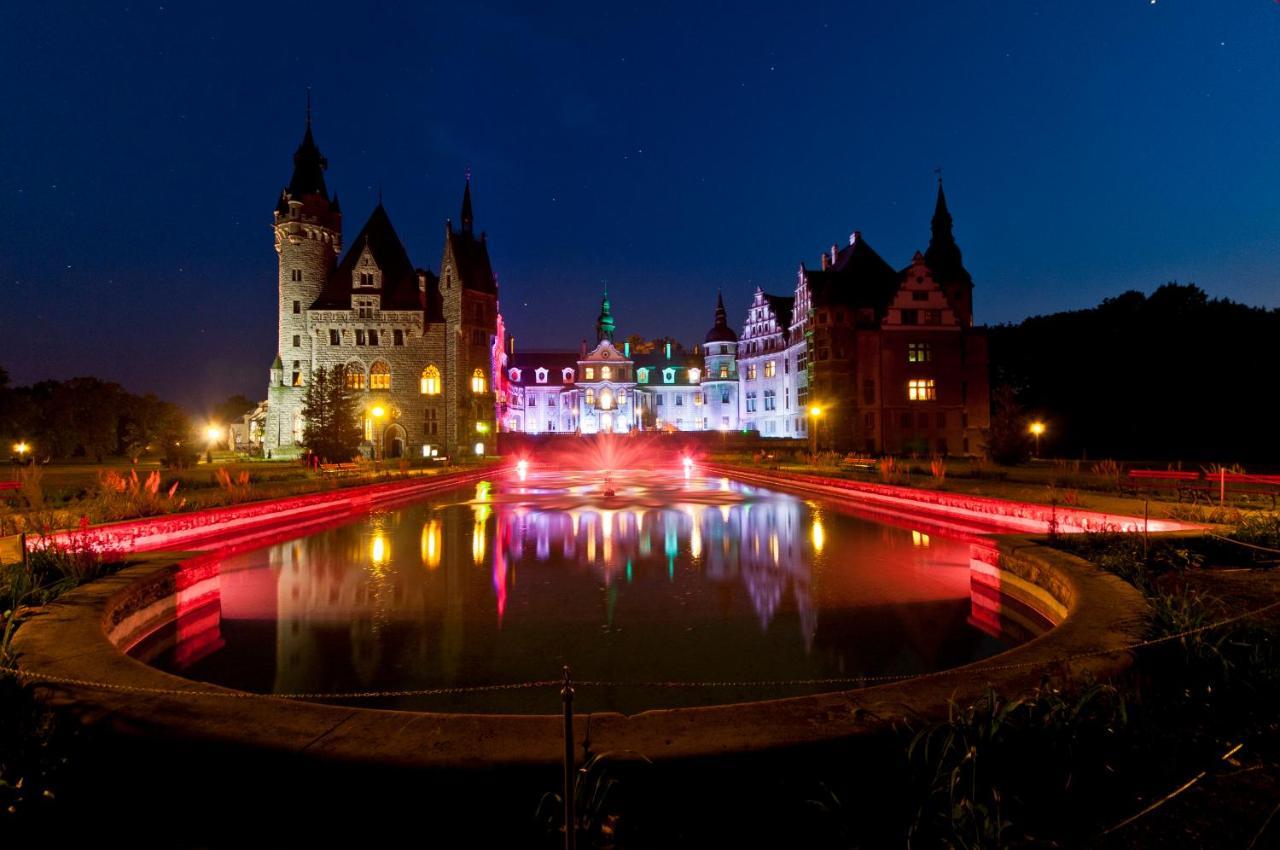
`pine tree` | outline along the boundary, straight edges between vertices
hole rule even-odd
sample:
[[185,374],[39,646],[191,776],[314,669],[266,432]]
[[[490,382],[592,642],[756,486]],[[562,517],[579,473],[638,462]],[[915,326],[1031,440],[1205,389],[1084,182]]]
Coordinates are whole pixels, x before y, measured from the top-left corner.
[[347,461],[357,455],[364,438],[360,421],[358,401],[353,391],[347,387],[343,373],[335,368],[330,374],[328,379],[327,402],[329,418],[329,447],[330,453],[327,457],[334,460]]
[[313,454],[324,460],[331,460],[330,445],[328,435],[331,429],[330,385],[333,375],[327,369],[321,368],[314,372],[304,394],[302,414],[304,418],[303,445]]

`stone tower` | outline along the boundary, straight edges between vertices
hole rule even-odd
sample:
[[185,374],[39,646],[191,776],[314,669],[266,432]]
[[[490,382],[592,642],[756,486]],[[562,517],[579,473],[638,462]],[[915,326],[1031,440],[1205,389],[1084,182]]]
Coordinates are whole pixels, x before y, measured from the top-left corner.
[[301,413],[305,385],[309,382],[313,361],[313,341],[308,328],[308,313],[333,269],[341,249],[341,214],[337,196],[330,197],[323,176],[328,164],[316,145],[312,133],[309,97],[305,135],[293,156],[294,168],[289,184],[281,193],[274,213],[275,249],[278,255],[278,346],[270,377],[268,414],[263,445],[275,458],[296,456],[301,435]]

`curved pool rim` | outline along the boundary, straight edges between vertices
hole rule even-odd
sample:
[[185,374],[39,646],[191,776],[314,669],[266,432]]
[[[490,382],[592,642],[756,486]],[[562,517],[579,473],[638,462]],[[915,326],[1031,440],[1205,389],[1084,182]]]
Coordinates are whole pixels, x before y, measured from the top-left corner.
[[[42,699],[73,711],[87,724],[105,724],[113,731],[170,740],[224,744],[345,762],[420,768],[552,766],[563,756],[562,716],[414,712],[297,701],[241,692],[168,674],[126,655],[120,647],[152,627],[185,596],[198,595],[203,552],[138,555],[139,564],[74,590],[29,617],[14,635],[13,646],[19,664]],[[656,760],[705,758],[835,743],[881,732],[905,717],[944,717],[951,702],[972,700],[991,687],[1010,693],[1038,685],[1046,674],[1090,675],[1102,681],[1122,675],[1134,663],[1130,647],[1142,639],[1151,612],[1138,590],[1085,561],[1022,535],[997,535],[973,546],[971,565],[976,579],[1013,601],[1036,608],[1057,624],[1046,633],[1007,651],[967,665],[898,682],[811,695],[699,707],[651,710],[628,716],[611,712],[579,715],[575,728],[579,753],[589,744],[591,751],[636,750]],[[41,676],[104,683],[111,689],[41,682]]]

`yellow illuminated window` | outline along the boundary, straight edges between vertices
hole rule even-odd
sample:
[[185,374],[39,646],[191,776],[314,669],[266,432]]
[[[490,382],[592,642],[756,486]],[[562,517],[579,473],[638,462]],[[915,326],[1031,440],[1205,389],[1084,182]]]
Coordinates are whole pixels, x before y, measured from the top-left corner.
[[611,409],[613,405],[613,395],[607,388],[600,393],[600,407],[605,410]]
[[585,392],[585,401],[588,406],[594,405],[595,397],[594,390],[591,388],[587,388]]
[[426,366],[421,374],[420,385],[421,393],[427,395],[435,395],[440,393],[441,389],[441,377],[438,369],[434,364]]
[[369,380],[370,388],[376,390],[386,390],[391,388],[391,373],[389,365],[384,361],[377,361],[371,366]]
[[487,389],[487,385],[483,370],[478,368],[473,371],[471,381],[471,388],[473,393],[477,394],[481,394],[485,393]]
[[585,367],[584,372],[584,380],[594,380],[594,367]]
[[934,379],[913,379],[908,382],[908,398],[912,401],[932,401],[936,400],[936,388]]
[[690,383],[698,384],[700,377],[700,369],[694,368],[689,370],[688,375]]
[[350,363],[345,367],[344,378],[345,387],[349,389],[362,390],[365,386],[365,375],[363,366],[357,363]]
[[729,369],[727,363],[721,363],[719,366],[719,377],[723,379],[729,377]]
[[601,369],[601,380],[611,380],[612,374],[611,367],[607,366],[603,366]]
[[908,343],[908,363],[922,363],[931,362],[932,356],[931,345],[928,343]]
[[768,378],[776,376],[776,361],[770,360],[765,362],[764,367],[764,377]]

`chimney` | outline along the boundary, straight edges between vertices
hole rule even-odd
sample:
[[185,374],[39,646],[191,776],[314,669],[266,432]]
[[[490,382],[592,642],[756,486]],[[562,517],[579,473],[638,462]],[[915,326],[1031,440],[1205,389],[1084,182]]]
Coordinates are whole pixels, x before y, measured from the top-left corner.
[[825,252],[821,257],[821,270],[826,271],[830,266],[830,258]]
[[833,244],[830,250],[830,262],[832,266],[836,262],[837,254],[837,245]]
[[583,338],[580,345],[580,357],[585,359],[587,352],[587,339]]
[[630,341],[624,341],[624,347],[623,349],[624,357],[630,358]]
[[861,232],[856,230],[850,234],[849,242],[850,246],[856,245],[861,239]]
[[668,341],[665,345],[665,355],[667,360],[671,359],[672,348],[672,344]]

